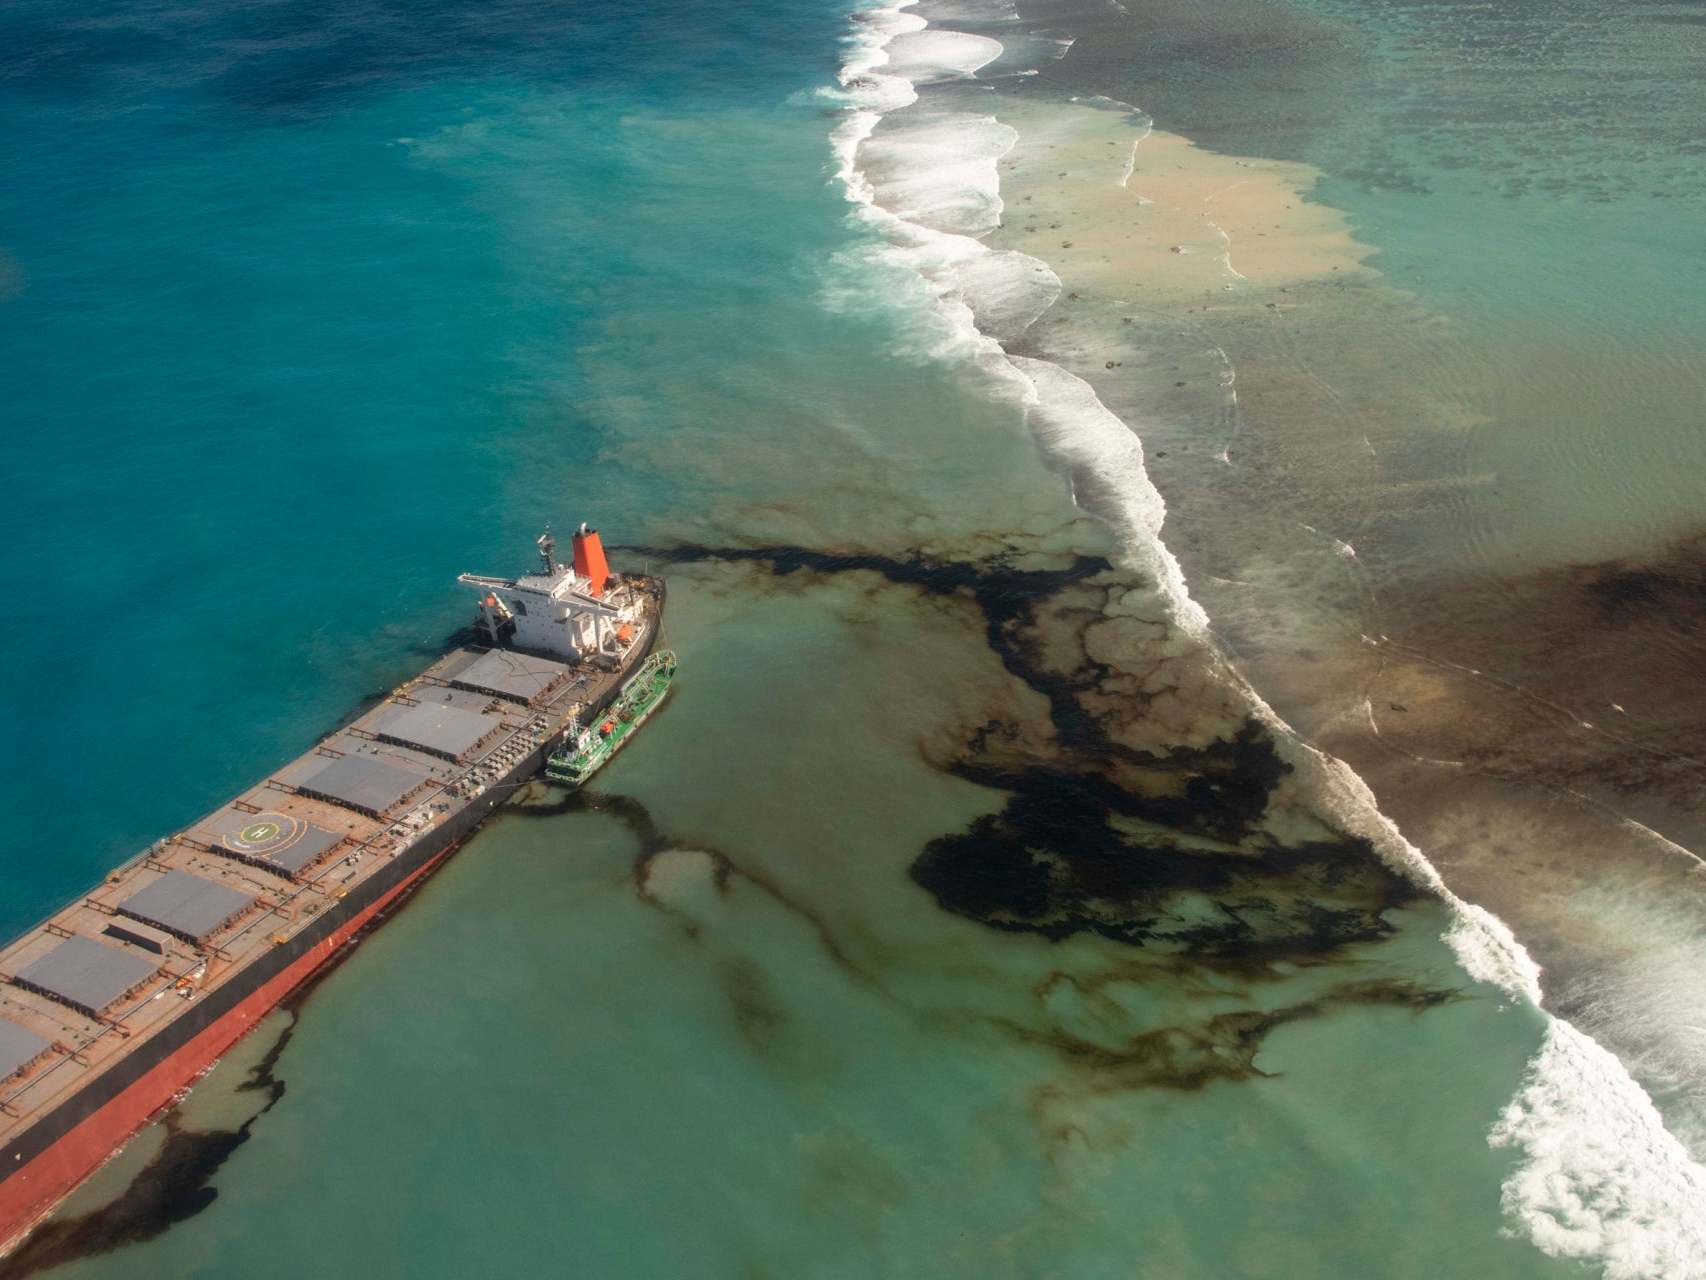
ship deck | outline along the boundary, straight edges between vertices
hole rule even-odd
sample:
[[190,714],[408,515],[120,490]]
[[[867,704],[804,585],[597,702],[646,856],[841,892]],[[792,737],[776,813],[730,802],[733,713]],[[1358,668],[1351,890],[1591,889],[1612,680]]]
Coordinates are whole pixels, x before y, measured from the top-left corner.
[[[217,990],[241,979],[247,967],[306,928],[388,863],[497,789],[512,790],[529,780],[511,775],[543,745],[555,742],[588,703],[602,705],[632,667],[632,656],[615,672],[498,649],[453,649],[371,708],[256,785],[111,872],[102,883],[0,950],[0,1149]],[[630,652],[635,657],[658,627],[655,610]]]

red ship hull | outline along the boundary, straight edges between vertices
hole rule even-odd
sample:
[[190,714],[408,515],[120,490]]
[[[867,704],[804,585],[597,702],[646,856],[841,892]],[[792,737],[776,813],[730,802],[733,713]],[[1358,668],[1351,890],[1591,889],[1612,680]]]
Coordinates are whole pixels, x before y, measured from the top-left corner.
[[10,1171],[0,1185],[0,1257],[17,1245],[32,1227],[161,1111],[308,977],[336,956],[340,948],[435,869],[452,850],[446,848],[244,998],[221,1017],[156,1064],[24,1166]]
[[[254,954],[225,981],[215,983],[144,1040],[104,1064],[94,1077],[41,1105],[38,1116],[0,1147],[0,1259],[14,1249],[55,1207],[302,983],[331,961],[356,934],[380,921],[525,782],[539,773],[549,753],[562,743],[561,727],[507,767],[478,797],[388,856],[365,877],[271,949]],[[657,613],[643,644],[629,654],[625,670],[649,657],[657,641],[663,604],[662,583],[654,585]],[[600,714],[621,689],[615,680],[583,708],[585,714]]]

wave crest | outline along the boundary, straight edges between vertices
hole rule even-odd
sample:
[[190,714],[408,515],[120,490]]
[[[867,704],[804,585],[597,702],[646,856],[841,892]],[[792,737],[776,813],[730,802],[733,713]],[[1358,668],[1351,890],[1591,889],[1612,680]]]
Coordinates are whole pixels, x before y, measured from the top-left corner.
[[[1043,453],[1068,476],[1076,502],[1117,531],[1125,557],[1158,584],[1151,616],[1208,645],[1209,619],[1191,596],[1179,565],[1160,537],[1167,507],[1146,473],[1140,437],[1101,402],[1089,384],[1049,361],[1008,355],[1002,344],[1016,339],[1056,301],[1063,286],[1047,262],[1015,251],[992,251],[975,238],[998,225],[1002,210],[997,162],[1014,144],[1016,133],[990,115],[948,114],[876,133],[882,116],[917,102],[916,85],[967,78],[999,59],[1004,47],[995,39],[933,28],[904,1],[857,14],[838,93],[850,114],[832,133],[838,177],[859,218],[881,235],[875,254],[887,268],[903,267],[922,281],[948,338],[930,346],[933,354],[957,353],[980,364],[999,393],[1018,400]],[[1437,893],[1454,914],[1446,939],[1468,975],[1539,1011],[1546,1032],[1517,1092],[1488,1133],[1489,1144],[1518,1153],[1501,1193],[1503,1208],[1512,1224],[1548,1255],[1597,1262],[1611,1279],[1706,1277],[1706,1177],[1617,1058],[1574,1027],[1542,1010],[1541,970],[1498,917],[1453,895],[1421,851],[1405,840],[1352,769],[1299,740],[1253,689],[1242,686],[1253,710],[1274,728],[1296,775],[1347,833],[1365,837],[1388,863]],[[1101,99],[1086,106],[1134,111],[1129,105]],[[937,17],[956,12],[939,2]]]

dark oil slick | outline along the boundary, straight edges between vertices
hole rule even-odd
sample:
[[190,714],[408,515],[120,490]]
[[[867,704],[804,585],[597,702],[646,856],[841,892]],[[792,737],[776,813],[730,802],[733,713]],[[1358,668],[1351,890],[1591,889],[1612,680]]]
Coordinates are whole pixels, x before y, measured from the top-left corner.
[[[1260,828],[1269,795],[1288,772],[1263,727],[1251,718],[1233,736],[1202,748],[1180,747],[1164,755],[1135,749],[1115,739],[1118,717],[1142,714],[1141,700],[1107,698],[1103,683],[1116,673],[1087,657],[1067,671],[1038,637],[1048,626],[1085,625],[1070,616],[1083,605],[1067,591],[1088,584],[1113,592],[1133,582],[1101,559],[1082,555],[1060,570],[1017,569],[998,561],[979,564],[789,548],[648,548],[659,559],[763,563],[779,576],[867,571],[929,594],[967,594],[982,611],[987,642],[1009,672],[1047,699],[1056,740],[1047,754],[1021,742],[1023,727],[990,720],[970,733],[961,752],[944,766],[958,776],[1009,795],[1001,813],[976,819],[968,830],[930,840],[912,865],[911,876],[945,908],[998,929],[1062,938],[1085,930],[1131,946],[1159,945],[1188,953],[1196,963],[1245,970],[1273,961],[1320,959],[1349,944],[1377,941],[1392,931],[1383,913],[1417,900],[1420,890],[1382,864],[1365,841],[1356,838],[1283,844]],[[1171,903],[1186,894],[1211,899],[1221,918],[1213,923],[1178,923]]]

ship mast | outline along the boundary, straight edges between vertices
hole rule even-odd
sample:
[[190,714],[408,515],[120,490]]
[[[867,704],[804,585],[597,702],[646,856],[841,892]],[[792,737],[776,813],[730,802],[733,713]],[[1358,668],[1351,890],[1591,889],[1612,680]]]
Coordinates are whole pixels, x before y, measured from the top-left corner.
[[583,524],[574,532],[572,566],[557,562],[557,543],[549,524],[535,540],[540,565],[529,575],[515,579],[463,573],[457,580],[481,592],[477,627],[494,648],[502,646],[578,662],[597,655],[607,659],[622,652],[624,624],[631,630],[640,620],[638,598],[620,588],[620,579],[611,574],[598,532]]

